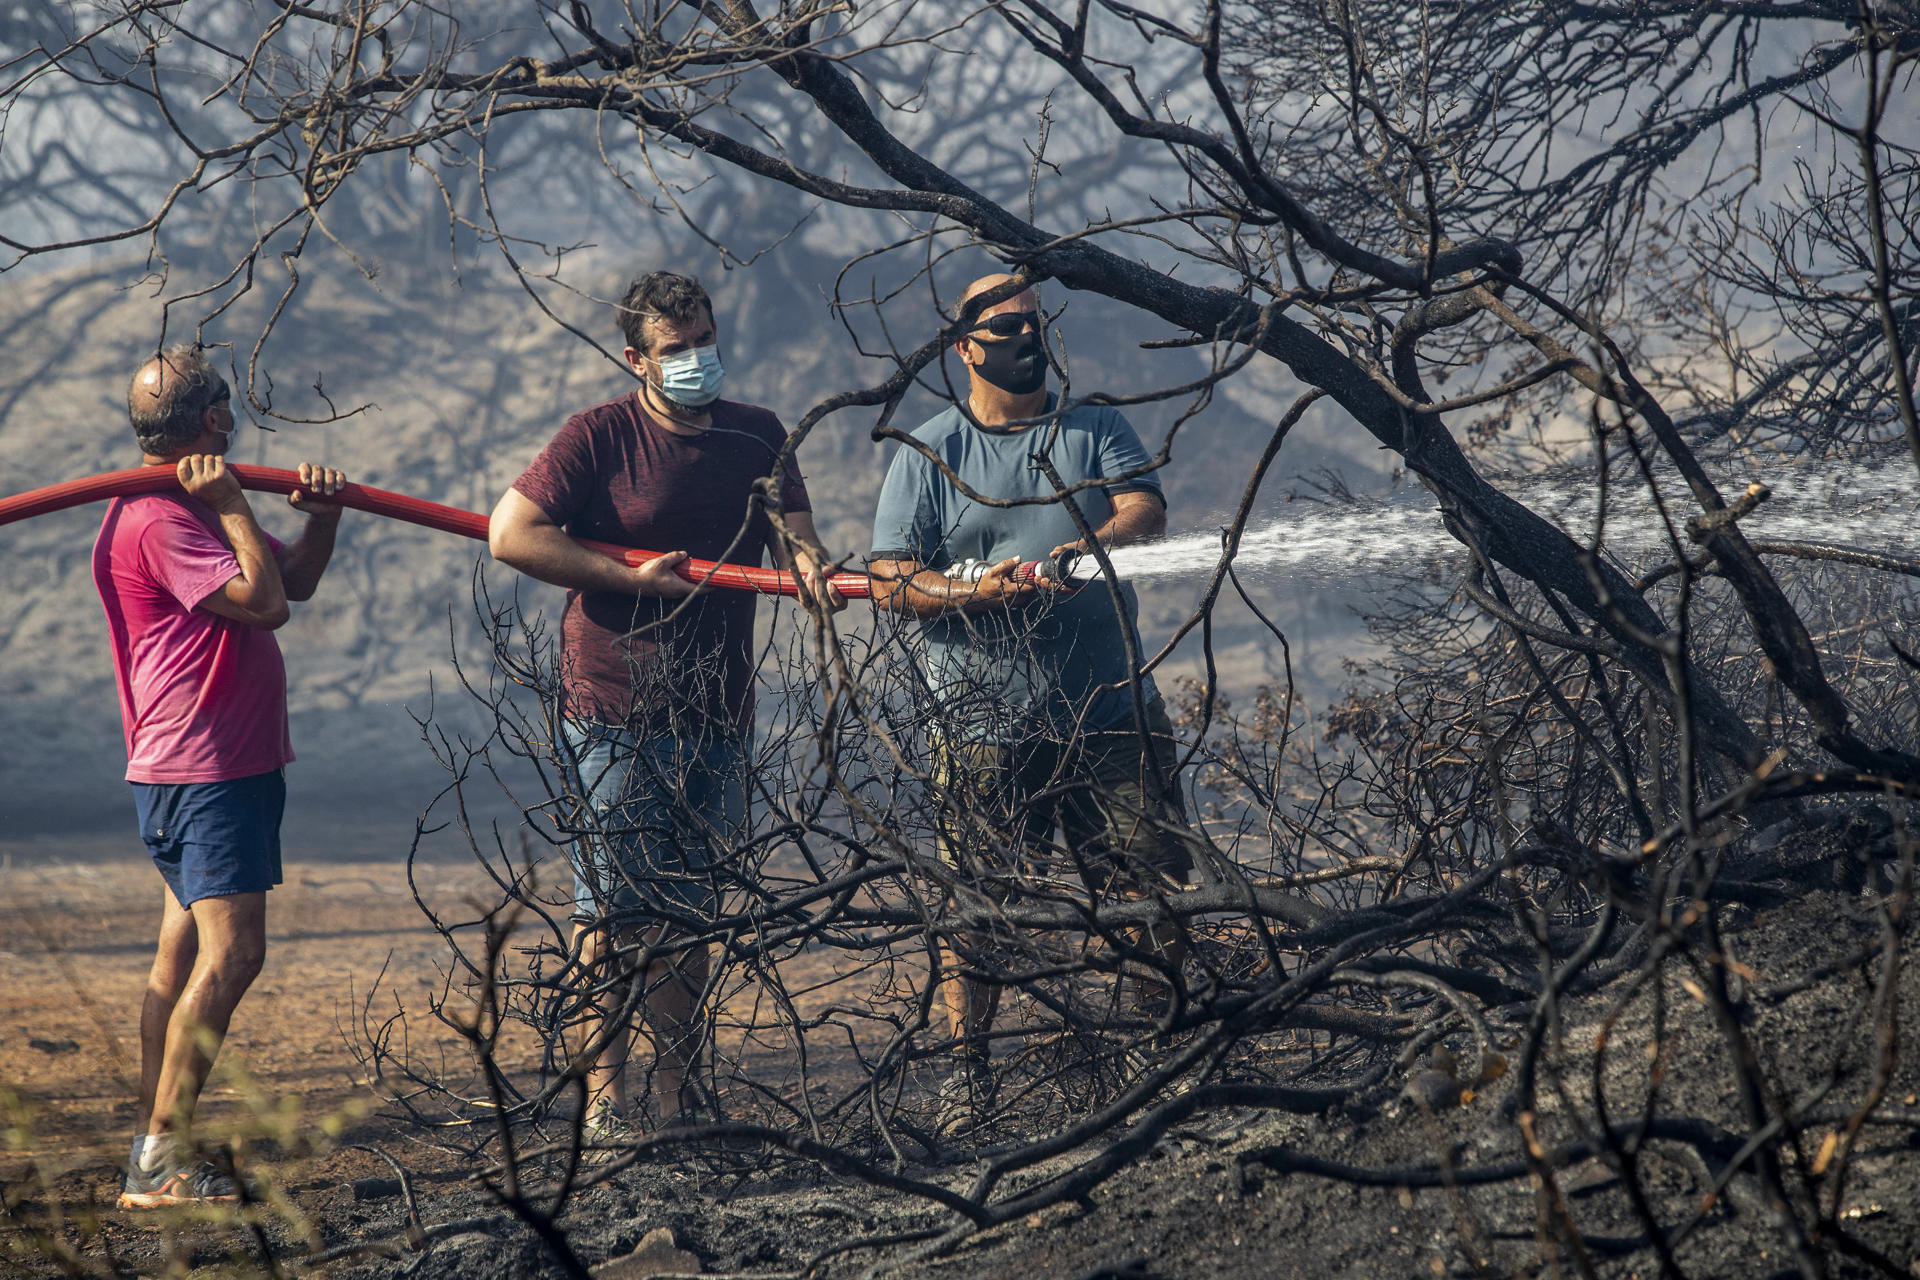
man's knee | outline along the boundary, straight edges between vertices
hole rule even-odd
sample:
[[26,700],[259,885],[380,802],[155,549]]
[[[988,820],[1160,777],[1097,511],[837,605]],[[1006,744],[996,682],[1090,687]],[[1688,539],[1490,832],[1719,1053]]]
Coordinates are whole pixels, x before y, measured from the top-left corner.
[[190,979],[198,956],[198,949],[190,935],[183,946],[177,939],[170,940],[163,935],[148,976],[147,987],[149,993],[168,999],[177,998]]
[[244,990],[257,978],[264,964],[265,954],[265,938],[243,935],[227,941],[224,945],[208,951],[206,958],[206,970],[225,986]]
[[258,975],[264,963],[266,946],[264,906],[264,894],[244,894],[227,897],[203,899],[193,905],[198,930],[201,959],[205,970],[225,986],[244,990]]
[[182,962],[180,957],[163,954],[157,957],[149,973],[146,988],[148,998],[170,1003],[178,999],[191,979],[195,956],[189,955]]

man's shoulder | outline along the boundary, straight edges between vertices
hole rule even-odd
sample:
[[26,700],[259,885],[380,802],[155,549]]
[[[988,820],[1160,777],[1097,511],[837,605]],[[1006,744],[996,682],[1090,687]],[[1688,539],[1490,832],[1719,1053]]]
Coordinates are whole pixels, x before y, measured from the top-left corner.
[[629,392],[576,411],[566,421],[561,430],[562,435],[570,431],[597,431],[629,426],[637,420],[633,393]]
[[715,439],[731,439],[738,443],[743,435],[755,443],[745,451],[753,457],[756,467],[766,462],[760,450],[776,452],[786,444],[787,430],[778,416],[772,409],[749,403],[721,399],[710,405],[710,430],[716,433]]
[[709,411],[716,420],[724,418],[732,429],[746,429],[764,432],[771,431],[784,438],[785,430],[778,416],[772,409],[746,402],[721,399],[714,402]]
[[162,492],[115,497],[103,517],[103,535],[110,533],[116,541],[138,543],[153,540],[219,540],[207,521],[196,514],[185,498],[177,494]]
[[161,490],[163,491],[114,496],[108,504],[108,513],[120,512],[139,519],[171,518],[177,516],[188,517],[187,500],[180,492]]
[[916,440],[931,447],[936,447],[943,442],[956,437],[969,427],[958,405],[951,405],[926,421],[909,433]]
[[921,450],[928,450],[951,466],[959,466],[961,451],[955,447],[966,427],[964,419],[957,407],[950,407],[909,432],[910,437],[919,447],[903,444],[895,449],[889,465],[889,486],[898,492],[905,492],[899,486],[917,487],[921,490],[944,494],[951,488],[935,481],[941,474],[939,468]]
[[[632,433],[643,426],[642,414],[634,393],[630,392],[580,410],[571,416],[561,430],[561,435],[572,433],[593,436]],[[714,424],[727,432],[744,433],[776,446],[783,444],[787,433],[777,414],[770,409],[749,403],[722,399],[714,401],[708,410]]]
[[157,493],[116,497],[107,507],[92,555],[93,580],[105,592],[111,582],[127,587],[165,583],[184,567],[212,564],[210,557],[232,554],[229,545],[211,520],[180,494]]
[[1105,404],[1089,404],[1083,402],[1071,405],[1062,417],[1063,428],[1069,430],[1083,430],[1097,435],[1117,430],[1133,431],[1131,424],[1118,407]]
[[[1130,471],[1135,463],[1144,463],[1151,456],[1138,431],[1117,407],[1103,404],[1072,406],[1063,417],[1063,435],[1080,438],[1090,455],[1096,455],[1107,465],[1124,460]],[[1122,488],[1138,487],[1159,490],[1160,482],[1150,470],[1117,487]]]

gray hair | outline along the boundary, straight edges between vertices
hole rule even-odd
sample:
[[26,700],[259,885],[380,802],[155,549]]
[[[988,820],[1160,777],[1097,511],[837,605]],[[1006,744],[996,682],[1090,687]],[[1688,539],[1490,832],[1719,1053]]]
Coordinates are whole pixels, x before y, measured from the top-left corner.
[[150,400],[137,394],[138,373],[129,388],[128,411],[138,444],[148,456],[166,456],[200,436],[204,411],[219,400],[228,386],[197,345],[181,344],[165,349],[156,358],[164,365],[158,393]]

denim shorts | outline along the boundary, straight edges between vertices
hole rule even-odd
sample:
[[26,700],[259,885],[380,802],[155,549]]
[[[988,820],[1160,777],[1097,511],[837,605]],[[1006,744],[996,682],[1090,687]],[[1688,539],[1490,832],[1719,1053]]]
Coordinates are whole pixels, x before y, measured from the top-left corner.
[[184,908],[201,899],[265,891],[282,882],[280,831],[286,795],[283,771],[277,770],[241,779],[198,783],[132,783],[143,842],[177,902]]
[[746,744],[737,740],[699,741],[667,737],[637,738],[623,729],[592,721],[568,720],[563,729],[575,762],[578,793],[587,803],[577,820],[570,856],[575,874],[575,915],[584,921],[621,915],[626,923],[658,918],[693,926],[715,914],[726,881],[725,866],[747,833]]

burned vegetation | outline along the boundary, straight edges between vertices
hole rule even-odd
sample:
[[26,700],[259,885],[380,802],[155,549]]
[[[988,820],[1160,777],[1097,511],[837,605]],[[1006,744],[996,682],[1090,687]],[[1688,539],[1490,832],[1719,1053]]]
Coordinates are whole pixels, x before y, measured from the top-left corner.
[[[346,1029],[397,1133],[394,1182],[367,1212],[278,1200],[218,1228],[247,1265],[281,1273],[578,1275],[638,1249],[664,1274],[1910,1276],[1920,1233],[1910,799],[1920,787],[1916,559],[1883,546],[1758,534],[1774,482],[1807,467],[1912,485],[1918,459],[1913,5],[1253,2],[1151,12],[1127,5],[629,6],[615,21],[594,5],[300,5],[198,21],[196,6],[135,5],[95,29],[52,15],[4,91],[46,119],[110,91],[142,113],[192,97],[209,116],[165,116],[175,184],[112,233],[164,248],[199,189],[244,184],[256,208],[221,280],[167,286],[170,324],[203,322],[309,236],[379,241],[377,182],[430,171],[459,245],[497,244],[538,297],[564,281],[562,249],[541,260],[490,186],[486,149],[525,145],[527,116],[573,148],[549,176],[556,199],[608,182],[683,220],[735,266],[818,252],[740,218],[737,193],[808,199],[851,240],[830,302],[840,341],[879,364],[842,388],[811,387],[791,444],[824,449],[840,421],[898,445],[914,396],[947,396],[955,252],[989,255],[1060,297],[1102,294],[1153,326],[1151,386],[1092,387],[1067,318],[1046,331],[1062,399],[1163,413],[1154,466],[1203,466],[1209,417],[1233,380],[1277,361],[1292,379],[1251,476],[1234,476],[1218,560],[1183,597],[1186,621],[1128,656],[1134,675],[1157,671],[1173,713],[1191,878],[1117,891],[1021,813],[933,767],[945,726],[926,698],[918,629],[864,609],[777,626],[759,654],[750,831],[711,837],[712,909],[652,908],[672,930],[587,960],[577,944],[563,846],[602,837],[557,723],[554,638],[496,577],[475,578],[485,651],[458,654],[484,733],[423,732],[451,779],[420,825],[458,829],[495,891],[454,911],[421,896],[447,947],[447,982],[427,1000],[364,992]],[[1233,686],[1216,663],[1215,622],[1229,606],[1257,617],[1285,668],[1287,605],[1235,570],[1241,542],[1309,413],[1365,434],[1425,489],[1462,554],[1370,582],[1372,657],[1333,707],[1304,706],[1290,680]],[[642,1011],[646,972],[702,947],[701,1122],[596,1134],[582,1115],[589,1014]],[[987,1078],[950,1124],[943,949],[998,1003]],[[46,1196],[8,1191],[9,1247],[77,1274],[135,1269]],[[1578,520],[1552,521],[1487,476],[1551,470],[1592,495]],[[505,788],[524,822],[469,823],[471,801]],[[28,258],[111,237],[6,233]],[[428,1192],[404,1177],[416,1151],[463,1175]],[[425,1054],[410,1028],[450,1027],[464,1055]],[[235,371],[262,414],[273,399],[251,356]],[[116,192],[133,178],[91,169],[61,178]]]
[[[679,1177],[763,1220],[751,1246],[771,1271],[988,1273],[1009,1247],[995,1230],[1118,1214],[1188,1158],[1224,1198],[1185,1213],[1257,1244],[1213,1242],[1221,1275],[1380,1265],[1398,1243],[1369,1223],[1368,1191],[1439,1274],[1526,1274],[1546,1261],[1602,1275],[1663,1261],[1682,1274],[1732,1275],[1761,1255],[1779,1272],[1905,1269],[1916,1076],[1900,1030],[1916,995],[1903,965],[1913,857],[1898,780],[1788,766],[1797,727],[1781,718],[1752,768],[1708,756],[1691,785],[1677,766],[1692,728],[1670,702],[1605,665],[1495,621],[1463,595],[1409,581],[1418,611],[1380,616],[1394,660],[1310,730],[1279,688],[1231,706],[1190,682],[1177,700],[1197,861],[1192,883],[1143,898],[1090,893],[1069,848],[1016,840],[1022,818],[924,768],[940,729],[914,697],[911,633],[841,640],[842,693],[811,681],[814,654],[767,655],[792,681],[754,749],[754,839],[715,850],[725,909],[676,921],[676,936],[592,967],[579,964],[549,844],[601,835],[566,779],[537,623],[490,603],[498,650],[478,693],[497,714],[498,735],[475,751],[442,744],[465,789],[504,754],[538,760],[551,791],[521,797],[533,834],[474,833],[501,894],[481,912],[439,920],[457,962],[453,986],[425,1010],[469,1036],[476,1056],[456,1072],[411,1058],[394,1019],[361,1021],[369,1074],[524,1224],[526,1265],[596,1261],[622,1244],[584,1206],[616,1204],[641,1224],[669,1221],[714,1264],[742,1270],[755,1256]],[[640,1001],[636,971],[697,942],[711,945],[703,1081],[719,1104],[715,1123],[604,1141],[579,1127],[580,1012],[589,1000]],[[941,945],[999,995],[990,1095],[975,1127],[942,1132],[940,1087],[957,1047],[941,1008]],[[1913,674],[1873,642],[1899,612],[1850,615],[1850,702],[1863,722],[1898,726]],[[1696,663],[1746,723],[1765,726],[1781,700],[1732,633],[1693,635]],[[808,1251],[805,1214],[829,1188],[863,1187],[857,1232]],[[998,884],[967,878],[934,850],[962,812],[968,853],[1009,869]],[[1172,1224],[1160,1275],[1209,1258]],[[1150,926],[1177,932],[1188,954],[1177,971],[1141,937]],[[1833,600],[1831,580],[1794,582]]]

